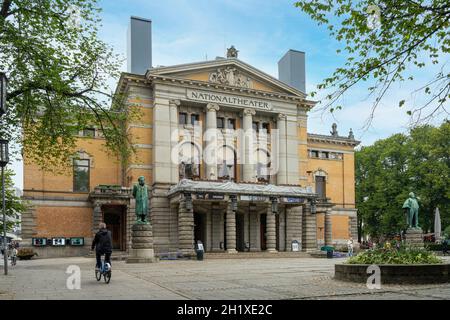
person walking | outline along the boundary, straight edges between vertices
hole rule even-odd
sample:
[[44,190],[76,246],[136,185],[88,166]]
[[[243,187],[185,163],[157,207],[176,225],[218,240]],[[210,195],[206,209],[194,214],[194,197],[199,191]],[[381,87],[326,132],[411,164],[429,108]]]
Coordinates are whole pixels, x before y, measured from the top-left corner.
[[449,239],[445,238],[442,243],[442,248],[444,257],[448,252],[448,240]]
[[353,240],[354,239],[350,238],[347,243],[348,252],[348,256],[351,257],[353,256]]
[[92,243],[91,250],[96,250],[96,270],[100,270],[101,266],[101,257],[104,253],[105,257],[105,263],[109,263],[109,270],[111,267],[111,260],[110,260],[112,252],[112,241],[111,232],[106,229],[106,224],[102,222],[99,225],[99,230],[96,234]]

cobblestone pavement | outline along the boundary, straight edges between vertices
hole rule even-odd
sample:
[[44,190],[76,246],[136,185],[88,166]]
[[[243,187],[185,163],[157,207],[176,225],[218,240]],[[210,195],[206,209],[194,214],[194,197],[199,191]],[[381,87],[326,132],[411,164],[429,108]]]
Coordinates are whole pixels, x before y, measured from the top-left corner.
[[[17,266],[9,268],[9,276],[0,275],[0,299],[159,299],[164,300],[189,299],[200,300],[217,299],[221,300],[234,299],[360,299],[450,299],[450,284],[410,286],[383,285],[380,290],[370,290],[363,284],[356,284],[333,280],[334,264],[344,259],[290,258],[266,259],[213,259],[201,261],[162,261],[152,264],[126,264],[125,262],[113,261],[113,272],[110,284],[96,281],[93,273],[94,258],[72,258],[44,259],[18,262]],[[81,289],[69,290],[66,284],[69,275],[66,271],[70,265],[79,266],[81,271]]]

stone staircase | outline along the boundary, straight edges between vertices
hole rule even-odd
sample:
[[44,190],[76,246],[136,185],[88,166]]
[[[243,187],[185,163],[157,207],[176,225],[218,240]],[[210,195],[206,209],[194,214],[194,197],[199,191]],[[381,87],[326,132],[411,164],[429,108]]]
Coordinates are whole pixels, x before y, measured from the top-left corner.
[[209,253],[205,253],[204,256],[205,259],[246,259],[259,258],[257,259],[266,258],[311,258],[310,254],[305,252],[276,252],[272,253],[268,252],[240,252],[233,254],[222,252],[211,252]]

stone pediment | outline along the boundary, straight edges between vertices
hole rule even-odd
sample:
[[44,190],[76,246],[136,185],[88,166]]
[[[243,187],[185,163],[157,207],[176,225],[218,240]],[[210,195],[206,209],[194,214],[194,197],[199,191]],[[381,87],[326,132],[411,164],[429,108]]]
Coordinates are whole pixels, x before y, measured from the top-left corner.
[[235,58],[229,59],[221,59],[196,63],[154,68],[149,70],[146,76],[148,77],[154,75],[175,78],[206,82],[207,83],[227,86],[239,88],[250,89],[300,97],[305,98],[304,93],[253,67]]

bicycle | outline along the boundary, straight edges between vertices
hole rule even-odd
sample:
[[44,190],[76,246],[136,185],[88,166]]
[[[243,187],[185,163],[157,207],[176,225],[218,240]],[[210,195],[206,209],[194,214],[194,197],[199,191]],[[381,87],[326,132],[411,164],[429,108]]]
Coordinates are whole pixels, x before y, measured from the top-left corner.
[[105,263],[104,256],[103,254],[101,257],[101,268],[99,269],[96,268],[95,272],[96,280],[99,281],[101,280],[102,276],[103,276],[105,283],[109,284],[111,277],[111,267],[109,263]]

